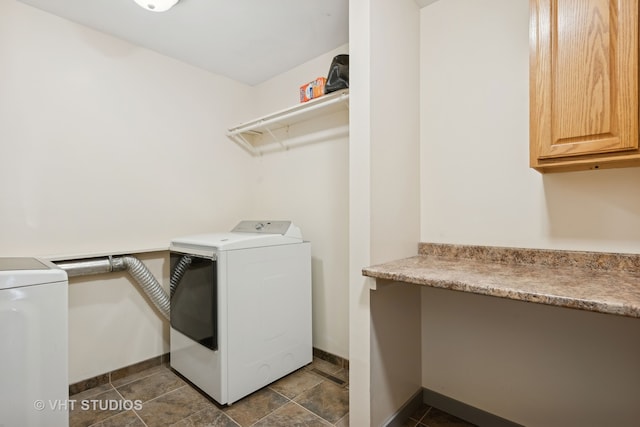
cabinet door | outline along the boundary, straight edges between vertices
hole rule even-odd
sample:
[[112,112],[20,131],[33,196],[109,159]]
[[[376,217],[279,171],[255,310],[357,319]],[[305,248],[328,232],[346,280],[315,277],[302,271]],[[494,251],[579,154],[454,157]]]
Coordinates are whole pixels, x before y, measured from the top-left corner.
[[545,164],[545,159],[555,160],[578,157],[585,162],[585,155],[605,155],[613,153],[638,153],[638,0],[530,0],[530,132],[531,166],[538,167]]

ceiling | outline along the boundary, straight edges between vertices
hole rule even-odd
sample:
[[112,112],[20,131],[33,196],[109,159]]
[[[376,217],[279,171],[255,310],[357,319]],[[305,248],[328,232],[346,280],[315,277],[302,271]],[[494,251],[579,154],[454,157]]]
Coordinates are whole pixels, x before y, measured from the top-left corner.
[[348,43],[348,0],[180,0],[176,6],[165,12],[153,12],[143,9],[132,0],[18,0],[24,3],[86,26],[90,27],[193,65],[250,85],[255,85],[342,45]]

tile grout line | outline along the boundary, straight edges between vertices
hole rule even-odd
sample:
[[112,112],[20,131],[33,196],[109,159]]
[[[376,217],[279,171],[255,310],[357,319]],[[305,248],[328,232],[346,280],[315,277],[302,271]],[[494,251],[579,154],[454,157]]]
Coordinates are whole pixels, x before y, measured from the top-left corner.
[[[257,423],[273,414],[282,408],[289,403],[293,401],[293,400],[286,396],[276,390],[273,389],[269,386],[265,387],[288,400],[277,408],[271,411],[267,414],[248,426],[249,427],[256,425]],[[241,425],[240,423],[237,424]]]
[[[215,413],[219,412],[225,416],[229,419],[235,424],[239,427],[242,427],[242,425],[229,415],[223,410],[214,405],[216,412],[213,413]],[[171,425],[174,425],[178,423],[188,419],[196,415],[204,412],[208,410],[209,408],[210,407],[206,407],[202,409],[201,409],[174,423]]]
[[240,427],[244,427],[241,423],[230,415],[225,411],[221,410],[221,412],[227,416],[230,419],[237,425]]
[[176,391],[185,388],[183,387],[188,387],[193,388],[188,384],[184,383],[183,385],[174,389],[168,391],[164,393],[146,401],[142,402],[143,404],[146,403],[151,402],[161,397],[165,396],[170,393],[172,393]]
[[[293,399],[291,399],[291,401],[306,411],[310,413],[331,425],[336,425],[325,418],[321,415],[316,413],[312,410],[302,405],[297,401]],[[317,384],[303,391],[303,392],[296,396],[296,398],[300,396],[310,390],[321,385],[323,382],[330,381],[332,381],[327,378],[325,378],[321,376],[318,377],[322,377],[322,380]],[[344,417],[340,418],[341,419]]]
[[[188,387],[189,385],[185,383],[185,384],[177,388],[173,389],[153,398],[148,400],[144,402],[142,402],[143,406],[146,403],[151,402],[155,400],[168,394],[181,389],[185,387]],[[132,411],[135,415],[144,425],[144,426],[149,427],[146,423],[134,408]],[[120,396],[124,399],[122,400],[127,400],[116,388],[112,386],[119,396]],[[118,415],[117,413],[113,416]]]
[[[109,383],[107,383],[103,385],[107,385],[112,388],[103,391],[96,394],[91,394],[83,399],[79,399],[82,401],[83,400],[92,400],[96,399],[104,394],[109,392],[114,391],[119,395],[119,394],[115,388]],[[113,415],[101,420],[96,421],[89,425],[89,427],[98,424],[107,419],[119,414],[124,411],[122,411],[115,414]],[[71,422],[71,412],[69,412],[69,422]],[[81,393],[77,393],[77,394],[84,393],[84,392],[79,392]],[[84,391],[86,392],[87,390]]]
[[[139,380],[145,379],[150,377],[159,373],[162,368],[161,366],[155,366],[157,367],[152,367],[142,371],[114,380],[117,381],[122,380],[139,374],[142,372],[153,369],[157,369],[159,371],[157,372],[152,372],[147,375],[145,375],[129,380],[128,381],[118,385],[118,387],[119,387],[130,384]],[[109,377],[110,377],[109,382],[115,389],[116,387],[111,379],[111,374],[110,372]]]
[[[136,417],[140,420],[145,427],[148,427],[147,423],[145,422],[144,421],[135,409],[132,409],[132,411]],[[115,391],[121,396],[123,400],[127,400],[126,399],[120,392],[116,387],[111,384]],[[122,384],[125,385],[127,384]]]
[[336,426],[339,423],[346,418],[350,417],[349,416],[349,412],[346,413],[346,414],[334,423],[332,425]]
[[[133,368],[128,374],[120,378],[115,379],[115,381],[151,369],[165,367],[170,369],[170,353],[163,353],[163,354],[104,373],[69,385],[70,388],[93,380],[97,380],[103,376],[107,377],[106,382],[97,384],[91,388],[94,388],[98,386],[113,383],[113,378],[114,374],[119,374],[123,371],[127,371]],[[343,369],[348,370],[349,360],[313,347],[313,359],[317,359],[324,361]],[[73,394],[77,394],[89,390],[90,388],[83,388],[82,390]],[[149,364],[151,366],[141,369],[137,368],[145,364]],[[305,368],[314,364],[313,360]]]
[[[106,421],[122,414],[128,412],[128,410],[123,410],[119,412],[109,416],[109,417],[99,420],[89,425],[88,427],[91,427],[102,423]],[[123,400],[128,400],[109,382],[108,384],[111,388],[111,390],[107,390],[91,397],[97,397],[103,394],[108,392],[115,391],[118,396]],[[131,409],[135,416],[142,422],[145,427],[149,427],[147,425],[140,417],[134,409]]]
[[421,424],[422,422],[427,416],[431,411],[433,408],[430,404],[427,410],[423,416],[418,420],[418,424]]
[[[343,387],[347,385],[347,381],[341,379],[332,374],[326,372],[314,367],[308,371],[319,376],[323,377],[323,379],[328,380],[339,386]],[[336,373],[338,372],[340,371],[336,371]]]
[[[339,387],[347,387],[349,380],[343,380],[334,375],[346,368],[333,364],[331,369],[322,369],[311,364],[306,365],[303,369],[317,378],[321,382],[295,395],[291,398],[268,385],[266,387],[278,396],[284,398],[284,403],[268,413],[248,426],[244,426],[233,417],[221,408],[216,408],[225,416],[240,427],[245,427],[254,426],[266,418],[281,410],[285,406],[292,402],[299,408],[303,409],[305,413],[308,413],[318,418],[328,425],[334,426],[348,416],[348,412],[334,423],[302,405],[298,402],[294,400],[302,395],[302,394],[327,381]],[[146,379],[158,374],[159,370],[129,381],[125,377],[119,378],[115,381],[125,380],[116,387],[110,375],[107,390],[103,391],[96,396],[112,391],[115,391],[118,397],[125,400],[125,396],[120,392],[118,388]],[[152,402],[171,393],[184,389],[185,387],[194,388],[191,384],[183,379],[183,384],[175,389],[169,390],[162,394],[154,397],[143,402],[145,404]],[[136,409],[131,408],[134,414],[140,420],[143,425],[148,427]],[[106,420],[128,411],[125,410],[104,419]],[[203,394],[202,390],[196,389],[199,394]],[[197,411],[196,414],[204,410]],[[169,367],[167,370],[172,371]]]
[[[267,388],[272,391],[290,401],[291,401],[294,399],[290,398],[287,396],[274,389],[269,385],[265,388]],[[283,404],[282,406],[284,406]]]
[[[292,403],[301,408],[305,411],[319,418],[325,422],[329,423],[331,425],[335,425],[328,420],[301,405],[297,401],[293,400],[298,397],[307,391],[317,386],[323,382],[329,380],[321,375],[317,375],[322,378],[320,382],[312,387],[303,391],[292,398],[290,398],[269,386],[267,388],[277,394],[285,398],[287,401],[275,409],[248,426],[249,427],[255,426],[256,424],[280,410],[285,406],[290,403]],[[316,368],[312,368],[319,372],[323,372]],[[310,368],[308,372],[312,372]]]
[[331,422],[320,415],[303,406],[297,402],[295,401],[291,401],[295,404],[306,411],[317,417],[326,422],[330,425],[334,425],[336,424],[332,423]]

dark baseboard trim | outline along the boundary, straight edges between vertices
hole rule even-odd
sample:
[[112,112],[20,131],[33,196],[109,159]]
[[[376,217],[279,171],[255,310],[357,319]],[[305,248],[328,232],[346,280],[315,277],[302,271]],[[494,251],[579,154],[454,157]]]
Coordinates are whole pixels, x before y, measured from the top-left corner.
[[[164,364],[168,364],[170,359],[170,352],[165,354],[148,359],[128,366],[69,385],[69,394],[70,396],[111,382],[124,377]],[[319,349],[313,347],[313,356],[337,365],[348,370],[349,364],[348,360]]]
[[428,405],[436,408],[481,427],[487,426],[494,427],[524,427],[519,424],[490,413],[462,402],[428,389],[423,389],[423,402]]
[[412,414],[413,415],[423,404],[423,389],[420,389],[394,414],[390,417],[384,425],[386,427],[399,427],[409,425],[406,422]]
[[170,353],[165,353],[165,354],[148,359],[122,368],[69,385],[69,394],[70,396],[111,382],[124,377],[164,364],[168,364],[170,357]]
[[349,370],[349,363],[348,359],[343,358],[319,349],[314,347],[313,350],[313,356],[339,366],[345,369]]
[[428,389],[422,388],[415,393],[395,414],[391,416],[387,422],[383,424],[386,427],[398,427],[405,426],[408,419],[419,410],[421,406],[425,405],[436,408],[447,413],[480,427],[524,427],[519,424],[490,413]]

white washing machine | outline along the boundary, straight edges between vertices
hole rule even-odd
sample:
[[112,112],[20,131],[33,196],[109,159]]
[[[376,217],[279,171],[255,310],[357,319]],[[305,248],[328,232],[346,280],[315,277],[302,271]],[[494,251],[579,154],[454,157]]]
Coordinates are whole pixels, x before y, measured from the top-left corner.
[[51,262],[34,258],[0,258],[0,426],[8,427],[19,426],[48,426],[57,427],[68,426],[68,291],[67,274]]
[[177,371],[221,404],[230,404],[305,365],[312,361],[311,255],[309,242],[303,241],[300,229],[288,221],[242,221],[230,232],[197,235],[174,239],[171,244],[171,321],[170,338],[171,366]]

